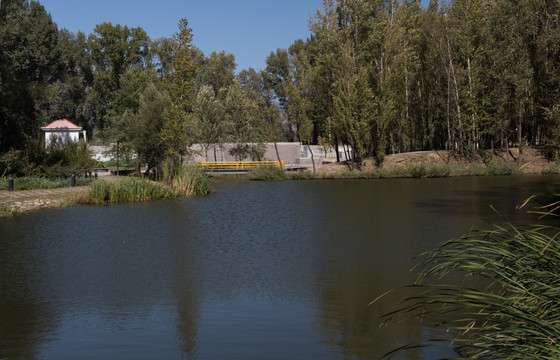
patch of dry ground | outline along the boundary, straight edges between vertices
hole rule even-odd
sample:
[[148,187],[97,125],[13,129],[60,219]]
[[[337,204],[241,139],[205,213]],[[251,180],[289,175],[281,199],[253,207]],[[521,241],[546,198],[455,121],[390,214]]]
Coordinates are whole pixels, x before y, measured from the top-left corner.
[[[10,192],[6,190],[0,190],[0,216],[15,214],[47,208],[67,206],[70,204],[80,203],[82,198],[86,197],[89,186],[80,186],[78,187],[72,187],[52,189],[28,190],[17,190]],[[103,173],[99,176],[112,181],[120,181],[122,178],[115,176],[110,176],[107,174]]]
[[19,190],[11,192],[4,190],[0,191],[0,203],[2,206],[2,212],[9,214],[31,211],[42,208],[55,207],[63,206],[76,200],[84,196],[87,192],[88,186],[83,186],[79,187],[62,188],[54,189],[30,190]]

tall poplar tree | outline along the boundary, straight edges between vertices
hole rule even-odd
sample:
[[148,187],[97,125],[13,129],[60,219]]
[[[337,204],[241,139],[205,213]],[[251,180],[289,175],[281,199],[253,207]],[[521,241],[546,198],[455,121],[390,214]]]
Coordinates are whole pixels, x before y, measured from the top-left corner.
[[199,64],[196,57],[196,50],[192,45],[192,29],[189,27],[187,19],[184,18],[179,21],[179,30],[174,36],[173,50],[174,56],[171,65],[171,72],[165,78],[170,98],[170,110],[162,131],[160,137],[161,141],[166,149],[166,154],[172,159],[168,182],[173,176],[173,164],[179,156],[187,153],[187,147],[191,139],[188,133],[188,121],[198,83]]

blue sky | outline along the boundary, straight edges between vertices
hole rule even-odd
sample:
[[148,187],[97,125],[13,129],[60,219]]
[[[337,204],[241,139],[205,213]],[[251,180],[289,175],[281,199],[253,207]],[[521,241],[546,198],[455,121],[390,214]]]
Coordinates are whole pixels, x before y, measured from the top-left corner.
[[237,70],[252,67],[258,70],[265,67],[265,58],[278,48],[288,48],[297,38],[306,39],[310,34],[308,23],[310,14],[314,14],[322,5],[322,0],[161,0],[157,1],[139,0],[99,0],[93,1],[71,0],[39,0],[60,28],[65,28],[73,32],[80,30],[87,34],[92,32],[96,24],[107,22],[135,27],[141,26],[152,39],[172,36],[177,30],[178,21],[183,17],[187,18],[194,35],[194,44],[207,55],[214,51],[224,50],[235,55],[238,66]]

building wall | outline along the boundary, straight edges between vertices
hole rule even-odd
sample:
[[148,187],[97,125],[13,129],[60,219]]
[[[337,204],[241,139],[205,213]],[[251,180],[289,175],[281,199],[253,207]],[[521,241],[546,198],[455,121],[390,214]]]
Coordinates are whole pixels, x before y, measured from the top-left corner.
[[58,139],[63,145],[68,144],[70,141],[77,142],[79,141],[79,131],[48,131],[46,132],[45,133],[45,142],[46,146],[49,146],[52,141],[54,141],[54,139]]
[[45,130],[45,145],[48,146],[56,139],[62,143],[62,145],[66,145],[70,142],[78,142],[81,140],[86,141],[86,130],[74,130],[70,129],[66,130],[64,129],[56,130]]

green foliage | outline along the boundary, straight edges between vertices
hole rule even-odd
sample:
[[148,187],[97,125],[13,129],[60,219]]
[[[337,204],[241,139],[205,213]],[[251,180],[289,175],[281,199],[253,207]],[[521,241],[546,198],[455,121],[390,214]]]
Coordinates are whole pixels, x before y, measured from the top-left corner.
[[178,26],[179,28],[178,32],[174,34],[172,46],[174,55],[170,64],[172,71],[166,78],[166,82],[172,103],[171,119],[185,118],[185,113],[190,112],[198,81],[197,76],[200,70],[200,65],[196,60],[196,51],[192,46],[193,34],[186,18],[182,18],[179,22]]
[[180,192],[162,184],[145,179],[138,179],[133,177],[129,177],[121,181],[106,181],[102,180],[94,181],[90,186],[89,193],[91,202],[96,203],[105,203],[136,202],[149,200],[174,198],[180,196]]
[[162,163],[162,168],[163,178],[167,180],[170,187],[189,196],[207,195],[210,191],[210,179],[208,175],[200,169],[190,166],[184,166],[178,159],[166,158]]
[[162,133],[167,120],[169,108],[169,98],[166,92],[157,88],[155,84],[149,83],[140,95],[139,100],[139,107],[137,113],[126,112],[122,119],[122,133],[124,141],[136,154],[139,162],[147,164],[149,169],[156,168],[165,156],[166,147],[162,140]]
[[7,217],[12,215],[15,213],[15,209],[13,205],[13,202],[5,202],[0,204],[0,217]]
[[515,173],[518,169],[518,165],[514,163],[502,160],[496,159],[492,159],[487,165],[487,175],[510,175]]
[[252,161],[262,161],[266,150],[266,145],[262,143],[252,144],[248,144],[240,143],[242,144],[237,144],[229,150],[229,154],[234,157],[238,161],[242,161],[249,158]]
[[253,180],[272,181],[285,180],[287,177],[285,170],[278,167],[259,167],[249,170],[248,175],[249,179]]
[[173,169],[179,169],[182,165],[179,158],[173,157],[166,157],[161,163],[161,168],[162,178],[167,181],[168,184],[170,184],[172,179],[175,174]]
[[445,242],[432,252],[424,254],[424,259],[419,265],[420,274],[416,285],[412,286],[413,295],[404,299],[404,304],[395,311],[384,316],[382,321],[389,321],[401,316],[418,316],[426,326],[445,330],[447,340],[439,338],[435,341],[450,341],[461,358],[521,359],[529,357],[533,359],[555,359],[560,357],[560,350],[557,344],[560,337],[560,287],[558,280],[560,269],[560,233],[557,227],[541,223],[528,227],[517,227],[510,224],[495,227],[488,231],[475,231],[456,239]]
[[188,196],[196,196],[207,195],[210,191],[210,178],[205,172],[195,167],[189,166],[183,166],[178,168],[177,172],[173,178],[172,183],[172,187],[178,191],[182,192]]
[[56,142],[52,142],[46,149],[40,149],[33,154],[29,154],[30,160],[31,158],[37,167],[31,167],[36,174],[43,174],[47,177],[58,177],[62,176],[66,177],[70,176],[73,172],[78,173],[84,173],[92,170],[95,164],[90,151],[86,144],[74,143],[70,143],[66,145],[61,145]]
[[560,106],[555,105],[550,108],[547,108],[545,111],[546,120],[550,126],[548,127],[549,133],[548,132],[549,142],[546,146],[545,157],[549,160],[554,161],[560,159]]
[[18,175],[22,173],[22,169],[25,167],[25,163],[22,158],[21,152],[14,151],[10,151],[0,156],[0,176],[4,176],[12,174],[13,175]]
[[64,146],[54,140],[46,150],[40,142],[30,143],[26,151],[12,151],[5,154],[0,157],[0,175],[27,176],[45,177],[49,178],[68,177],[74,172],[77,174],[90,171],[94,168],[96,163],[86,145],[72,142]]
[[192,120],[192,129],[195,131],[194,140],[203,145],[205,150],[206,160],[208,160],[208,151],[211,145],[215,146],[219,146],[224,143],[227,137],[227,123],[223,121],[224,111],[222,103],[216,97],[214,92],[210,86],[203,86],[198,93],[193,107]]
[[[177,33],[170,39],[163,38],[152,42],[142,28],[101,22],[90,35],[59,30],[40,2],[5,0],[0,7],[0,43],[4,55],[0,59],[0,155],[10,150],[26,152],[41,135],[40,126],[58,118],[68,118],[80,125],[98,140],[127,143],[150,168],[156,168],[164,156],[177,157],[188,155],[188,146],[195,141],[206,143],[206,148],[226,142],[247,143],[298,141],[307,144],[323,143],[332,147],[347,146],[356,165],[360,166],[364,157],[377,156],[380,165],[387,153],[437,149],[456,150],[460,157],[476,156],[479,149],[531,145],[546,146],[548,159],[555,160],[559,157],[560,51],[560,4],[554,1],[460,0],[441,2],[432,1],[427,9],[418,1],[325,1],[309,23],[313,35],[305,41],[298,39],[287,49],[277,49],[267,57],[265,71],[243,70],[235,77],[235,56],[222,52],[214,52],[207,57],[192,45],[193,33],[186,19],[180,19]],[[215,97],[210,100],[202,85],[212,88]],[[30,172],[25,162],[17,171]],[[6,159],[1,159],[3,169],[8,167]],[[197,95],[202,98],[196,109]]]
[[98,71],[106,71],[110,73],[111,84],[113,89],[118,89],[120,82],[120,76],[125,73],[126,69],[132,65],[141,65],[148,53],[149,39],[145,31],[141,27],[131,28],[119,24],[113,25],[107,22],[103,22],[95,26],[93,34],[90,34],[88,38],[88,47],[92,54],[94,60],[98,66]]
[[[52,179],[41,177],[18,177],[14,178],[14,190],[27,190],[50,189],[69,187],[71,186],[71,178],[58,178]],[[81,176],[76,176],[76,186],[84,186],[89,184],[94,180],[90,177],[86,178]],[[0,177],[0,190],[8,190],[9,186],[9,179],[6,177]]]
[[263,127],[263,123],[260,117],[258,104],[255,99],[250,96],[250,92],[241,85],[240,81],[235,81],[231,86],[227,88],[225,97],[223,101],[224,109],[224,119],[227,123],[227,128],[228,138],[232,141],[238,143],[260,142],[262,137]]
[[204,63],[204,68],[202,72],[203,82],[212,88],[215,94],[219,94],[224,89],[232,85],[234,80],[234,73],[236,66],[234,54],[226,54],[223,50],[218,53],[216,52],[212,52],[209,57],[207,57]]
[[237,144],[229,150],[229,154],[234,157],[235,161],[241,161],[247,158],[249,154],[250,146],[250,144]]
[[0,61],[0,154],[12,149],[23,149],[29,140],[39,136],[41,126],[46,120],[42,111],[44,105],[42,99],[48,95],[50,86],[55,82],[59,75],[58,68],[60,57],[58,42],[58,30],[51,17],[40,3],[35,1],[4,1],[0,7],[0,46],[2,54]]

